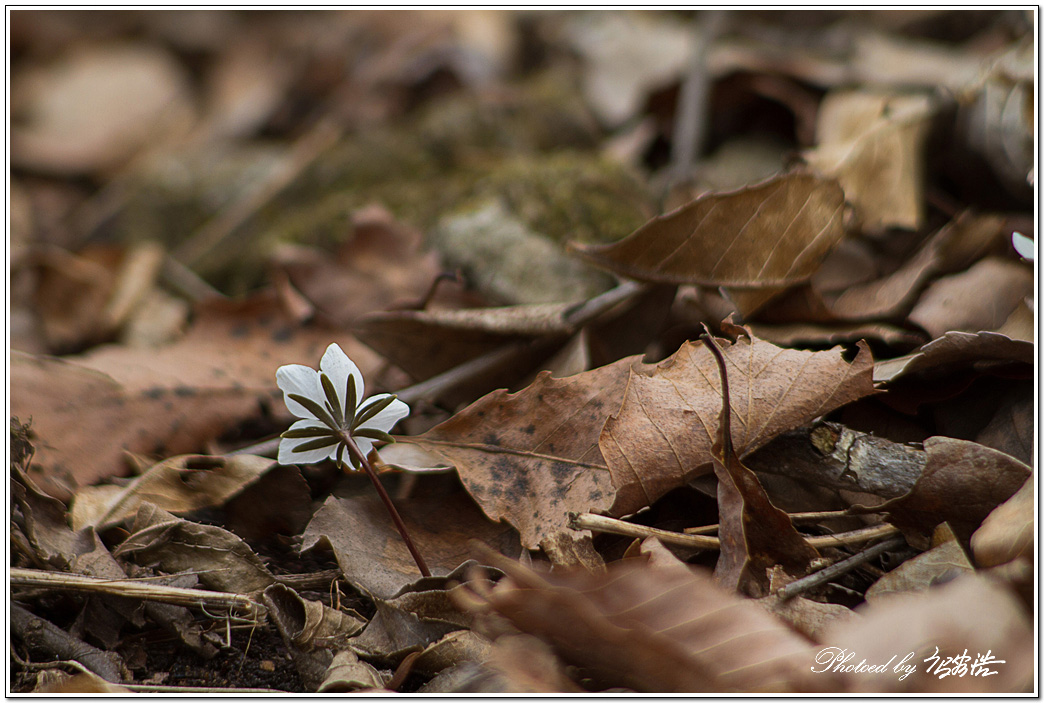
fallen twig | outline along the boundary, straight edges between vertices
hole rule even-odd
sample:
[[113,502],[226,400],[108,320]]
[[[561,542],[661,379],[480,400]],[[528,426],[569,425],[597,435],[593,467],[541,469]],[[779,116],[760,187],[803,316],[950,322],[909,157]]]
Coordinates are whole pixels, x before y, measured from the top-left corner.
[[[666,544],[701,549],[720,549],[719,538],[698,534],[673,532],[636,524],[605,516],[589,513],[580,514],[569,513],[570,527],[577,530],[587,530],[638,538],[656,537]],[[806,540],[810,546],[817,548],[849,546],[897,534],[898,530],[892,525],[884,524],[831,535],[805,536]]]
[[140,579],[105,579],[78,574],[51,572],[20,568],[10,568],[10,586],[36,587],[93,592],[148,601],[153,601],[198,608],[216,607],[224,608],[258,621],[267,611],[264,605],[242,594],[174,587],[149,583]]
[[846,559],[824,568],[810,575],[792,582],[775,592],[781,600],[790,599],[815,587],[824,584],[849,571],[873,559],[887,551],[905,544],[905,538],[898,536],[874,545]]

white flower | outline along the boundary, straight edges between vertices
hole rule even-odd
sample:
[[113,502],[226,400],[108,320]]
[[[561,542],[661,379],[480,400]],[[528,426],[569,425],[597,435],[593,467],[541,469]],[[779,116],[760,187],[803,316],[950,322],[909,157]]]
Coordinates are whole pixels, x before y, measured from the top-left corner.
[[[299,418],[282,437],[279,447],[278,460],[280,464],[316,463],[329,458],[341,464],[348,453],[343,437],[349,434],[365,457],[371,451],[375,440],[393,441],[388,433],[397,422],[409,414],[409,406],[391,394],[379,394],[359,403],[364,394],[364,382],[361,372],[337,344],[331,344],[321,358],[319,371],[299,364],[285,365],[276,370],[277,384],[284,394],[284,400],[291,413]],[[352,458],[352,464],[359,469],[358,463]]]

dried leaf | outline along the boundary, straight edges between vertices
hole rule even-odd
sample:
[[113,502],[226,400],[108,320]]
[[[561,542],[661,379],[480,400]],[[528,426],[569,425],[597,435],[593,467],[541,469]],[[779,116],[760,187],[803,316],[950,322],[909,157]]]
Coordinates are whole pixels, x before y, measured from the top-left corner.
[[[34,463],[44,474],[72,478],[71,484],[89,485],[98,479],[123,473],[123,451],[166,455],[196,452],[244,420],[258,415],[262,405],[279,397],[274,370],[282,363],[318,360],[329,343],[338,342],[366,375],[378,368],[379,358],[346,333],[317,325],[304,325],[288,316],[282,304],[270,292],[239,302],[215,301],[198,305],[196,322],[184,338],[166,347],[145,350],[118,346],[102,347],[72,362],[12,352],[11,405],[13,415],[34,418],[34,431],[47,440],[40,445]],[[283,403],[272,403],[275,415],[290,417]]]
[[819,554],[794,527],[788,515],[773,505],[755,473],[742,464],[733,444],[731,426],[731,405],[727,370],[722,350],[708,333],[701,339],[712,354],[718,367],[722,402],[717,431],[711,450],[715,475],[718,481],[719,534],[721,549],[714,573],[715,582],[726,588],[758,597],[767,595],[769,584],[768,570],[778,565],[793,576],[804,576]]
[[949,528],[944,524],[938,530],[947,532],[949,538],[928,550],[904,562],[878,579],[865,593],[865,600],[871,603],[900,593],[919,592],[926,592],[938,582],[946,582],[960,575],[974,573],[974,568],[964,550]]
[[145,502],[139,510],[130,534],[113,553],[117,556],[130,557],[140,564],[155,565],[169,573],[187,571],[198,574],[201,582],[211,589],[234,593],[249,593],[260,590],[272,584],[275,579],[264,564],[248,545],[235,535],[217,526],[200,524],[177,518]]
[[569,304],[542,304],[494,308],[419,311],[407,310],[369,314],[358,321],[355,331],[359,339],[419,380],[424,380],[511,342],[541,337],[566,339],[571,331],[563,315],[574,306]]
[[158,45],[101,43],[81,47],[66,54],[52,66],[19,72],[17,84],[11,87],[26,104],[30,120],[11,130],[11,160],[20,166],[66,176],[73,176],[117,166],[143,147],[152,145],[177,129],[185,127],[193,109],[189,79],[182,65]]
[[851,344],[862,340],[877,341],[889,346],[901,349],[909,349],[920,345],[926,337],[895,326],[881,323],[864,323],[820,325],[807,323],[783,324],[768,324],[751,322],[749,326],[753,333],[759,338],[782,347],[818,347],[842,344]]
[[619,274],[642,281],[761,289],[793,285],[810,278],[826,255],[843,237],[842,217],[844,196],[836,182],[802,174],[788,174],[736,192],[709,194],[665,215],[657,216],[620,242],[598,246],[573,245],[574,250],[585,259]]
[[541,373],[533,384],[514,395],[502,390],[488,394],[443,423],[417,437],[402,438],[456,468],[466,488],[491,521],[506,520],[520,531],[524,547],[536,550],[544,538],[553,538],[556,533],[569,533],[567,513],[606,510],[613,500],[613,487],[598,445],[598,435],[606,418],[617,408],[629,367],[637,361],[632,356],[610,365],[564,379],[553,379],[548,372]]
[[[378,497],[368,492],[353,498],[329,497],[315,515],[302,536],[302,550],[311,549],[322,540],[329,542],[346,580],[366,592],[386,600],[392,598],[419,578],[416,565]],[[516,534],[512,527],[489,522],[461,491],[438,501],[423,499],[396,501],[396,505],[417,547],[435,576],[445,576],[470,557],[469,540],[479,540],[511,556],[518,556],[521,548]]]
[[[886,673],[846,674],[854,690],[866,693],[1010,693],[1032,691],[1036,660],[1034,652],[1032,627],[1020,604],[1007,588],[979,575],[967,575],[922,593],[900,594],[857,608],[862,617],[841,623],[824,634],[822,641],[831,651],[826,654],[854,652],[852,666],[864,658],[870,665],[897,662],[912,653],[905,665],[917,667],[913,673],[900,680],[902,672],[889,669]],[[968,668],[979,656],[992,656],[995,663],[988,666],[997,675],[939,675],[946,672],[927,671],[930,666],[942,666],[947,657],[965,656],[964,665]]]
[[706,571],[685,566],[652,538],[642,546],[647,557],[613,563],[605,573],[559,570],[543,575],[501,559],[496,563],[509,574],[490,591],[475,594],[465,606],[475,611],[497,613],[522,630],[546,640],[565,661],[583,668],[602,685],[621,685],[648,692],[767,692],[828,690],[837,683],[830,677],[811,676],[808,667],[814,653],[810,644],[754,603],[718,588]]
[[437,620],[422,619],[415,615],[393,606],[378,598],[376,602],[377,612],[361,634],[351,639],[349,643],[352,649],[366,657],[397,664],[409,653],[421,651],[450,632],[461,629],[455,624]]
[[1032,269],[1018,262],[991,257],[980,261],[965,272],[939,279],[927,289],[909,315],[910,321],[921,326],[933,337],[939,337],[949,331],[975,332],[1000,328],[1025,297],[1033,295],[1034,281]]
[[978,443],[1004,452],[1029,465],[1033,464],[1033,443],[1035,426],[1033,392],[1027,383],[1025,387],[1013,389],[1004,397],[990,422],[973,438]]
[[976,563],[980,567],[988,567],[1008,563],[1022,556],[1033,557],[1035,540],[1034,497],[1036,492],[1034,479],[1031,475],[1014,495],[992,511],[971,537],[971,547]]
[[875,511],[888,511],[891,520],[906,532],[908,541],[924,543],[925,539],[916,539],[917,534],[931,534],[935,527],[947,521],[959,539],[966,542],[992,510],[1016,493],[1031,474],[1031,468],[1004,453],[969,441],[943,437],[931,437],[923,443],[928,459],[920,478],[909,493],[877,507]]
[[903,377],[922,375],[940,376],[945,374],[968,369],[985,369],[1015,364],[1033,364],[1036,355],[1033,344],[1025,341],[1012,339],[1004,335],[992,332],[980,332],[973,334],[965,332],[949,332],[923,346],[917,351],[905,356],[879,362],[874,366],[873,382],[893,382]]
[[[717,434],[721,396],[713,357],[702,343],[685,343],[675,355],[651,368],[632,371],[620,410],[606,421],[599,444],[612,476],[617,495],[611,509],[613,515],[631,514],[692,479],[711,470],[712,455],[711,446]],[[870,376],[873,362],[864,344],[853,362],[845,361],[840,349],[818,352],[781,349],[751,336],[749,331],[726,323],[722,330],[741,336],[724,350],[733,390],[734,445],[741,458],[783,432],[805,424],[827,412],[873,392]]]
[[340,328],[351,327],[359,316],[398,305],[415,304],[422,299],[440,271],[437,256],[423,247],[423,236],[420,231],[396,221],[393,215],[382,207],[374,205],[353,212],[351,216],[351,230],[346,240],[333,254],[315,249],[289,248],[277,252],[275,265],[286,273],[290,281],[327,319]]
[[821,602],[799,597],[782,600],[773,594],[759,599],[755,602],[813,641],[822,641],[823,634],[829,627],[835,627],[840,623],[857,617],[854,611],[842,605]]
[[449,633],[436,642],[427,646],[414,662],[414,670],[431,675],[468,661],[479,662],[486,660],[493,645],[488,638],[472,630],[458,630]]
[[879,229],[891,226],[917,230],[923,218],[923,145],[928,132],[928,122],[934,108],[928,96],[848,91],[829,93],[821,105],[817,121],[817,148],[805,153],[804,158],[816,171],[826,176],[837,178],[844,190],[845,197],[854,207],[868,229]]
[[568,678],[563,664],[548,645],[532,635],[520,634],[498,637],[483,664],[510,682],[510,690],[515,693],[529,694],[538,693],[584,693],[583,689]]
[[248,455],[218,457],[189,455],[173,457],[155,465],[115,493],[110,486],[88,487],[80,490],[74,500],[71,512],[72,529],[79,530],[91,525],[101,531],[136,514],[140,506],[146,502],[171,513],[186,513],[202,508],[223,505],[227,500],[258,480],[276,464],[272,459]]
[[26,538],[38,562],[60,570],[66,570],[75,553],[78,540],[77,535],[68,527],[65,504],[40,490],[33,481],[16,462],[11,462],[9,483],[12,501],[21,511],[20,521],[16,514],[12,514],[12,527],[18,526]]
[[384,679],[373,666],[360,660],[358,656],[350,650],[343,650],[335,654],[322,682],[316,689],[316,693],[347,693],[363,689],[380,689],[385,687]]

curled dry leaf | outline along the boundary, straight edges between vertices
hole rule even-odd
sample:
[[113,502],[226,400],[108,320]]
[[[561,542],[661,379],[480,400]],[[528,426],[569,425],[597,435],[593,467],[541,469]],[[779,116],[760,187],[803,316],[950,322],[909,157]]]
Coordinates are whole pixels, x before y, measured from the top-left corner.
[[211,589],[233,593],[252,593],[270,585],[276,580],[261,560],[246,543],[232,533],[217,526],[200,524],[178,518],[145,502],[140,508],[130,534],[114,552],[114,556],[131,558],[139,564],[158,567],[168,573],[184,571],[197,573],[201,582]]
[[1020,340],[1015,340],[1005,335],[992,332],[969,333],[965,332],[948,332],[910,354],[879,362],[874,366],[873,377],[874,382],[893,382],[901,378],[919,375],[928,376],[937,376],[968,369],[976,370],[1022,364],[1032,365],[1036,357],[1033,343]]
[[[1027,692],[1032,688],[1036,664],[1032,626],[1016,597],[1005,587],[977,574],[971,574],[933,588],[927,592],[899,594],[856,609],[863,617],[840,623],[825,632],[820,643],[830,648],[829,656],[845,650],[854,653],[852,666],[864,658],[869,665],[901,660],[909,652],[913,653],[907,664],[916,666],[916,671],[902,680],[899,673],[845,674],[853,690],[864,693],[1001,693]],[[996,663],[988,666],[996,675],[941,676],[927,669],[933,665],[942,666],[946,657],[966,655],[965,666],[970,666],[977,656],[991,655]]]
[[901,528],[914,546],[925,545],[928,537],[937,525],[947,521],[959,539],[966,542],[992,510],[1015,494],[1031,474],[1031,469],[1020,461],[1002,452],[968,441],[946,437],[932,437],[924,442],[927,462],[921,476],[910,492],[875,508],[889,513],[889,520]]
[[1020,557],[1033,555],[1035,531],[1034,511],[1035,481],[1031,475],[1015,494],[991,512],[971,538],[971,548],[977,565],[981,567],[990,567],[1011,562]]
[[[687,342],[672,357],[650,368],[632,370],[619,412],[606,421],[599,443],[617,491],[611,511],[614,515],[632,514],[674,488],[711,470],[712,454],[711,447],[717,435],[721,393],[713,356],[701,342]],[[740,335],[735,343],[723,348],[732,389],[733,441],[737,455],[743,457],[781,433],[806,424],[825,413],[874,392],[871,380],[872,359],[863,343],[854,361],[846,362],[840,349],[818,352],[782,349],[752,336],[748,330],[727,323],[722,327],[727,333]]]
[[710,334],[702,337],[707,349],[711,352],[718,367],[722,401],[716,436],[711,450],[715,475],[718,481],[717,491],[721,550],[714,572],[715,582],[726,588],[758,597],[767,595],[769,588],[769,571],[777,565],[793,576],[804,576],[819,554],[794,527],[788,515],[772,503],[756,475],[740,461],[732,441],[730,396],[727,370],[722,351]]
[[361,634],[351,639],[348,644],[353,650],[368,658],[397,665],[410,653],[420,652],[433,643],[438,641],[450,632],[461,629],[458,625],[439,620],[421,618],[378,598],[376,602],[377,612]]
[[[431,675],[467,661],[478,662],[488,659],[492,644],[488,638],[472,630],[463,629],[450,632],[436,642],[428,645],[414,662],[414,670]],[[462,584],[456,588],[465,588]]]
[[926,95],[906,95],[852,91],[829,93],[820,106],[817,122],[817,148],[805,153],[804,158],[817,172],[840,181],[846,199],[852,203],[866,226],[874,230],[892,226],[917,230],[923,218],[924,165],[922,153],[933,105]]
[[599,433],[606,418],[618,407],[629,366],[638,362],[634,357],[622,359],[614,364],[563,379],[554,379],[544,371],[528,388],[513,394],[500,390],[487,395],[421,436],[402,438],[457,469],[466,489],[492,521],[506,520],[520,532],[524,547],[537,550],[542,540],[558,533],[569,534],[567,513],[605,510],[613,503],[613,486],[599,447]]
[[316,693],[343,693],[369,689],[383,689],[385,685],[384,677],[371,665],[363,661],[351,650],[341,650],[334,655],[323,680],[316,689]]
[[258,480],[276,464],[272,459],[250,455],[218,456],[188,455],[173,457],[155,465],[121,489],[113,490],[113,486],[91,486],[81,489],[74,499],[71,514],[73,529],[78,530],[91,526],[99,530],[115,525],[136,514],[142,504],[147,503],[171,513],[186,513],[201,508],[219,506]]
[[583,570],[562,570],[541,574],[501,558],[495,561],[509,575],[489,591],[474,593],[461,604],[476,613],[493,612],[507,619],[516,627],[547,641],[566,662],[581,667],[602,686],[622,685],[642,691],[666,693],[725,692],[785,692],[837,690],[835,678],[811,676],[808,666],[815,654],[808,642],[753,602],[718,588],[707,571],[686,567],[653,538],[643,544],[644,557],[613,563],[606,572],[594,573]]
[[[292,589],[280,584],[273,584],[264,589],[263,601],[289,650],[303,682],[312,690],[331,677],[329,670],[336,661],[336,654],[343,651],[349,639],[365,627],[366,620],[353,611],[333,609],[319,602],[304,599]],[[384,685],[380,680],[377,684],[368,683],[365,685]]]
[[621,275],[643,281],[759,289],[793,285],[810,278],[826,255],[843,237],[842,219],[844,195],[836,182],[802,174],[788,174],[736,192],[708,194],[676,210],[653,219],[620,242],[597,246],[574,245],[574,250],[585,259]]
[[843,320],[862,320],[900,317],[909,312],[922,288],[932,275],[963,270],[991,249],[1006,233],[1005,218],[997,215],[981,214],[966,210],[960,213],[928,239],[907,261],[889,275],[856,285],[846,286],[833,295],[824,294],[831,315]]

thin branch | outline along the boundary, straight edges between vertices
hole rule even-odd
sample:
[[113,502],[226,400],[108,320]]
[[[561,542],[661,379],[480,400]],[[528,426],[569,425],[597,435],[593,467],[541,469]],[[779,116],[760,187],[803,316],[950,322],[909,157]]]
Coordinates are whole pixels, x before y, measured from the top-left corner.
[[[699,549],[720,549],[719,538],[705,535],[681,533],[644,526],[605,516],[589,513],[580,514],[569,513],[570,527],[574,529],[614,534],[643,539],[650,536],[656,537],[666,544]],[[808,544],[815,548],[850,546],[897,534],[898,530],[894,526],[886,524],[830,535],[804,536]]]
[[267,612],[265,606],[241,594],[175,587],[148,583],[140,579],[105,579],[78,574],[43,571],[12,567],[9,571],[9,584],[13,586],[32,587],[100,593],[121,597],[199,608],[213,606],[244,613],[256,619]]
[[776,595],[782,600],[790,599],[815,587],[826,583],[879,556],[887,551],[905,545],[905,538],[898,536],[874,545],[863,551],[803,578],[797,580],[776,591]]
[[[817,522],[821,520],[850,517],[855,515],[847,510],[835,510],[831,511],[819,511],[809,512],[787,513],[792,522]],[[682,531],[686,534],[709,534],[717,532],[719,525],[716,523],[708,525],[686,528]]]

